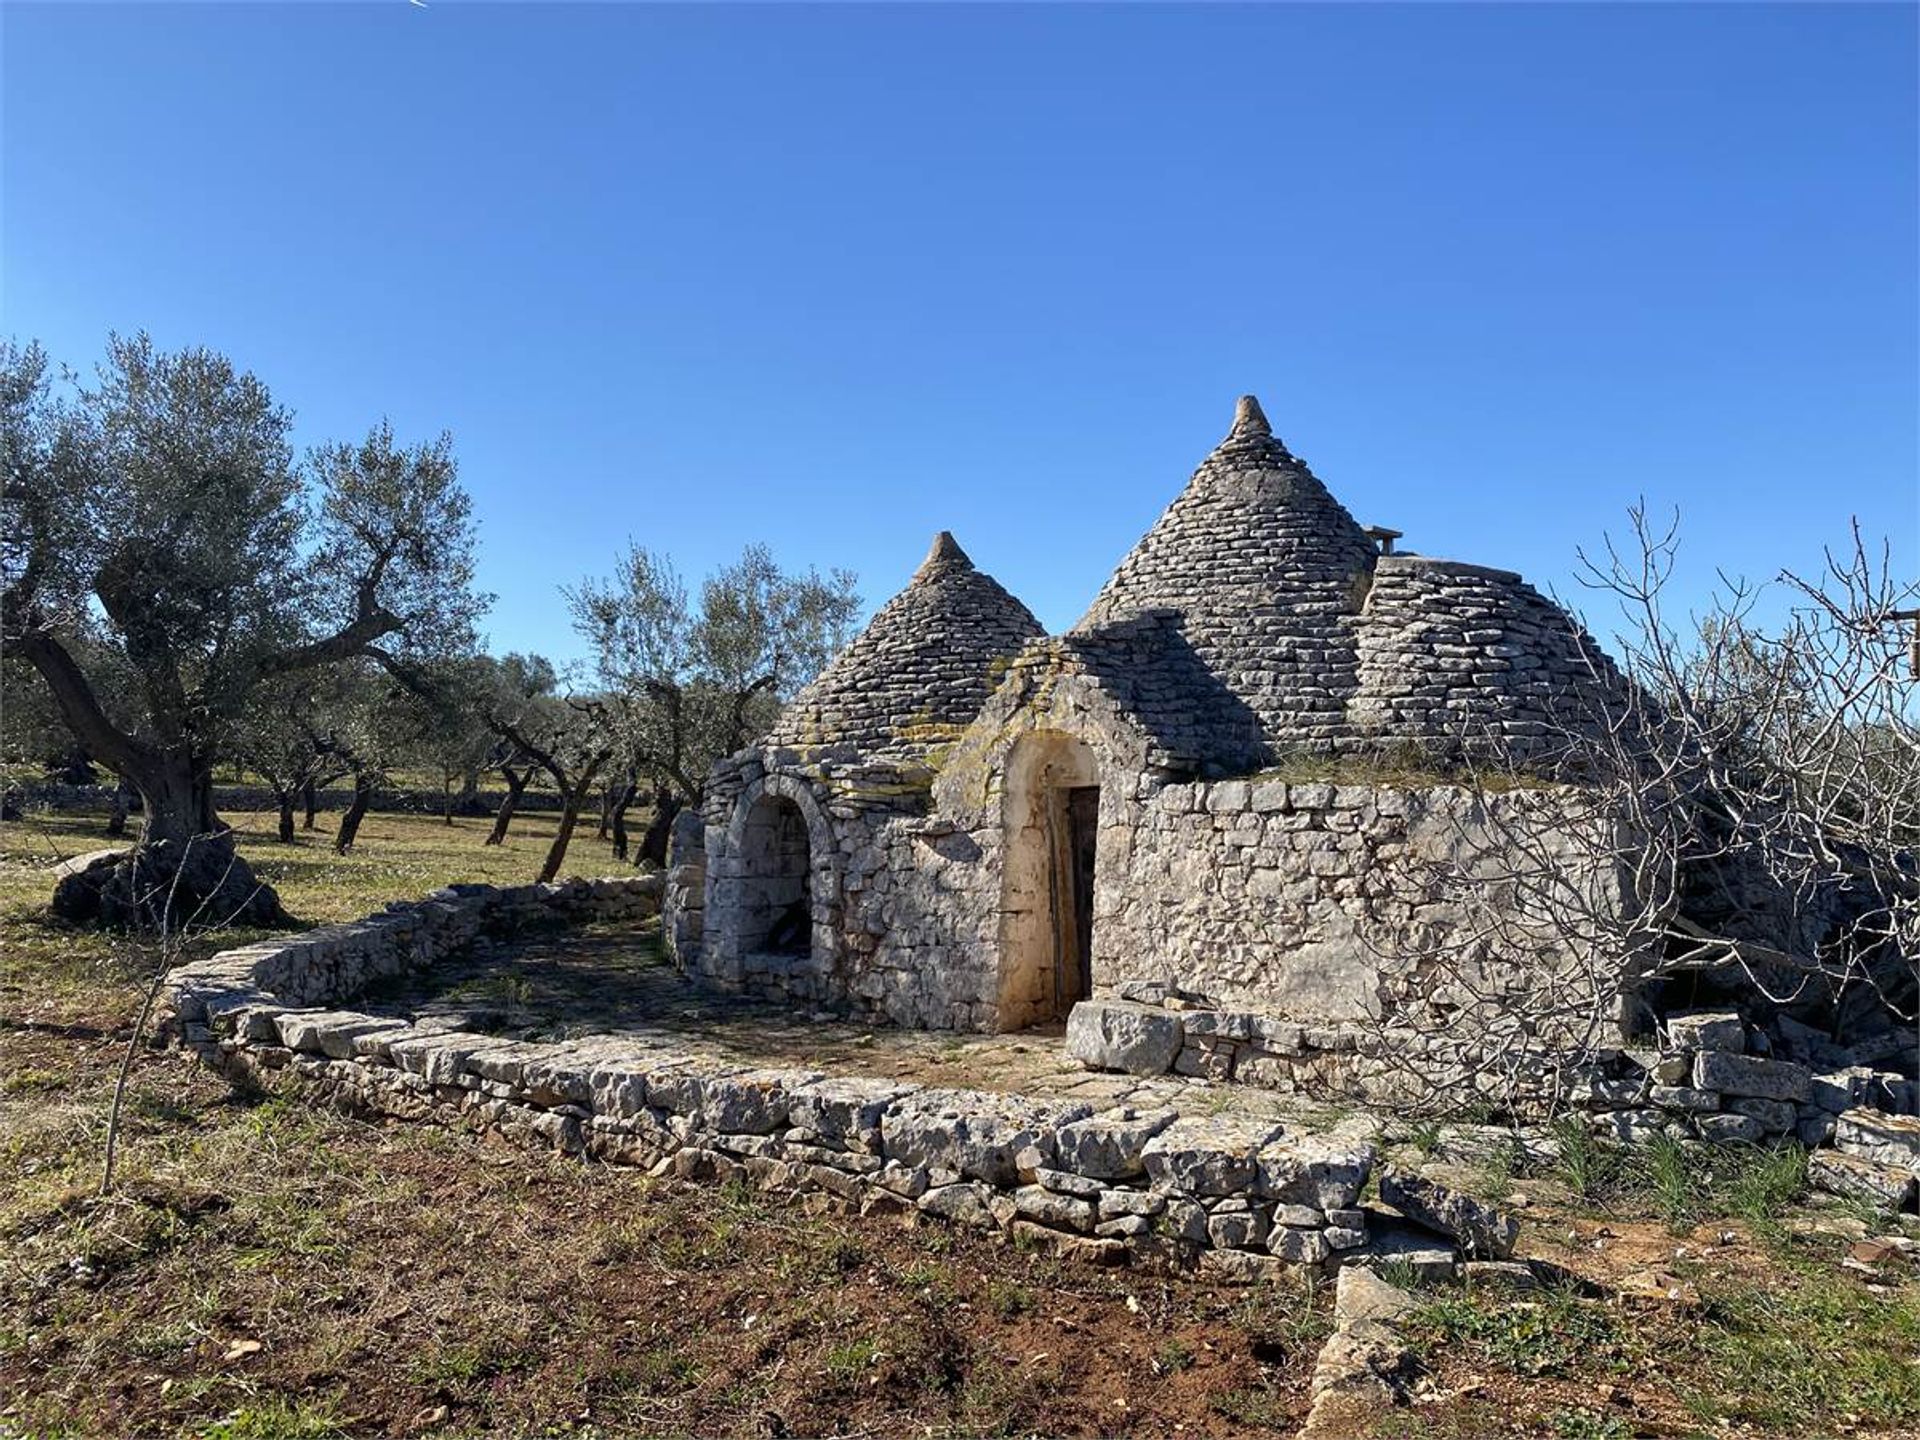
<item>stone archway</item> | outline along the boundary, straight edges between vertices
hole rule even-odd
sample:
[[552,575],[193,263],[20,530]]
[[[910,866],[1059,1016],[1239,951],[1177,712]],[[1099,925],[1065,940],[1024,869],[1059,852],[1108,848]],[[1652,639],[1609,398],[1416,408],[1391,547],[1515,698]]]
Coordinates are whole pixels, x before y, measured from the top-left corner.
[[805,818],[794,801],[776,794],[764,794],[748,810],[739,852],[741,871],[739,942],[742,953],[808,957],[812,950],[811,855]]
[[1095,856],[1100,793],[1098,764],[1088,744],[1065,733],[1042,731],[1023,736],[1011,750],[1006,764],[1003,809],[1005,837],[998,1024],[1004,1031],[1063,1020],[1075,1002],[1091,994]]
[[731,984],[745,985],[756,977],[833,976],[838,963],[839,874],[837,845],[828,820],[808,786],[793,777],[772,774],[747,786],[735,802],[726,830],[723,854],[709,857],[707,925],[712,942],[708,973]]

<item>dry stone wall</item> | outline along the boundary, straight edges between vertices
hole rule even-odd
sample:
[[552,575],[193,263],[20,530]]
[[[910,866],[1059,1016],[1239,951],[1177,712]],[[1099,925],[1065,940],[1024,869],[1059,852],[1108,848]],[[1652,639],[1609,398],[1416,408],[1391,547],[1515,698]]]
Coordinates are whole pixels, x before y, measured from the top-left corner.
[[628,916],[650,910],[660,892],[657,878],[501,890],[460,886],[360,922],[225,953],[182,968],[163,997],[170,1036],[231,1076],[269,1086],[292,1084],[355,1111],[469,1126],[523,1143],[696,1180],[812,1194],[865,1211],[918,1212],[950,1222],[1029,1235],[1104,1264],[1137,1257],[1202,1265],[1230,1279],[1256,1280],[1288,1265],[1327,1265],[1360,1254],[1370,1238],[1360,1199],[1377,1159],[1372,1145],[1300,1135],[1275,1122],[1145,1111],[782,1069],[754,1069],[687,1052],[680,1037],[641,1030],[541,1044],[353,1010],[354,993],[377,978],[425,966],[507,923]]

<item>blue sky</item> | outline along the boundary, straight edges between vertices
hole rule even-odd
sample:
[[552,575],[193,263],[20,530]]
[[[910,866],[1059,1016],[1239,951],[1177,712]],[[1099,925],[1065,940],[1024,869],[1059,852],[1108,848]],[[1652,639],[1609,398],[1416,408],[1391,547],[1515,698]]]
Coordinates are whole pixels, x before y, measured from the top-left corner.
[[479,512],[494,645],[576,654],[556,586],[606,570],[627,538],[667,551],[694,577],[761,539],[789,565],[852,566],[871,605],[896,590],[943,527],[1057,630],[1069,624],[1223,431],[1246,389],[1362,522],[1394,525],[1420,551],[1511,566],[1566,592],[1577,546],[1618,525],[1636,496],[1683,511],[1690,585],[1720,565],[1755,576],[1814,561],[1855,515],[1915,562],[1917,426],[1916,9],[1906,6],[764,7],[391,4],[351,6],[4,6],[4,329],[89,366],[113,327],[226,350],[298,413],[302,441],[357,435],[384,413],[407,436],[451,429]]

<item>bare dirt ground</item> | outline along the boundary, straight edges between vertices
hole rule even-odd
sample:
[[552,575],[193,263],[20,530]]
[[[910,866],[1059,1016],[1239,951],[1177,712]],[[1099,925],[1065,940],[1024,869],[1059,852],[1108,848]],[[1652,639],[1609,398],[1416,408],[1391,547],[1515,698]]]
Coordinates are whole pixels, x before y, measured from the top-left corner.
[[[1328,1325],[1328,1296],[1310,1285],[1234,1289],[1183,1276],[1083,1269],[1004,1242],[929,1225],[845,1218],[743,1192],[702,1189],[499,1147],[432,1127],[370,1125],[290,1101],[244,1096],[171,1053],[138,1053],[119,1193],[93,1199],[111,1075],[137,1009],[143,947],[57,926],[42,914],[52,856],[98,845],[98,820],[57,817],[0,831],[0,1436],[965,1435],[1290,1435],[1304,1415],[1311,1362]],[[1451,1285],[1427,1291],[1411,1328],[1426,1368],[1414,1401],[1374,1431],[1396,1436],[1912,1435],[1920,1421],[1920,1282],[1899,1248],[1857,1243],[1896,1227],[1886,1218],[1810,1203],[1791,1155],[1633,1161],[1594,1147],[1529,1162],[1472,1125],[1390,1125],[1400,1158],[1435,1165],[1523,1217],[1522,1248],[1564,1269],[1563,1282],[1523,1294]],[[621,966],[714,1043],[753,1043],[762,1059],[999,1088],[1079,1083],[1046,1035],[979,1041],[706,1013],[623,937],[593,936],[553,951],[501,956],[386,1003],[491,1006],[510,1024],[560,1024]],[[505,850],[482,850],[483,822],[373,815],[355,856],[334,858],[321,835],[278,847],[262,819],[249,851],[304,919],[341,920],[452,879],[524,880],[545,842],[537,819]],[[615,868],[584,839],[575,860],[588,873]]]

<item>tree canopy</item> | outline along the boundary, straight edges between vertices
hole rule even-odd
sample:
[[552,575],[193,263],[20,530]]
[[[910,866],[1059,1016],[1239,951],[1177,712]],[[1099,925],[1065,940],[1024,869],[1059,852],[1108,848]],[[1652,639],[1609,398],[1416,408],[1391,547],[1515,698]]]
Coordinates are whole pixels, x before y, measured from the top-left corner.
[[[260,380],[209,349],[160,350],[145,334],[112,338],[92,384],[56,376],[41,346],[0,345],[0,414],[6,535],[0,561],[0,639],[38,670],[85,749],[140,790],[147,820],[134,868],[121,867],[115,910],[128,919],[139,907],[139,863],[151,880],[172,877],[191,848],[202,856],[185,892],[197,901],[218,890],[221,910],[262,922],[282,918],[277,901],[234,856],[212,807],[211,764],[230,749],[251,697],[267,682],[360,658],[397,673],[468,650],[486,600],[472,589],[474,526],[448,436],[402,445],[383,421],[358,442],[322,444],[296,460],[289,416]],[[125,677],[123,716],[102,700],[106,669]]]

